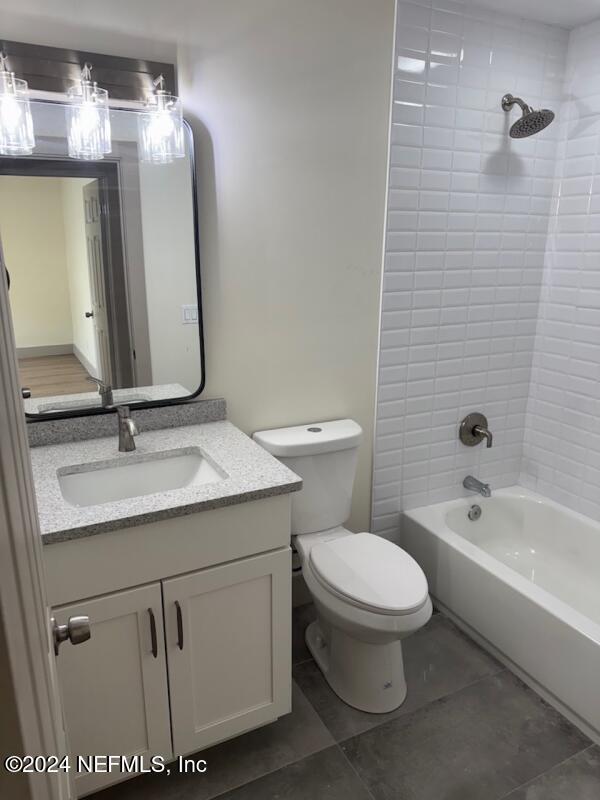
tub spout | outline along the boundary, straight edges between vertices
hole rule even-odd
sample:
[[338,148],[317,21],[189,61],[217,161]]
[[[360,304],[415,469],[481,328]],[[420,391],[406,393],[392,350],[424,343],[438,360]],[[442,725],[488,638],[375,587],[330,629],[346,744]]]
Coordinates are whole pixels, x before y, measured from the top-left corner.
[[467,490],[476,492],[487,498],[491,497],[491,490],[490,485],[482,482],[473,476],[469,475],[463,480],[463,485]]

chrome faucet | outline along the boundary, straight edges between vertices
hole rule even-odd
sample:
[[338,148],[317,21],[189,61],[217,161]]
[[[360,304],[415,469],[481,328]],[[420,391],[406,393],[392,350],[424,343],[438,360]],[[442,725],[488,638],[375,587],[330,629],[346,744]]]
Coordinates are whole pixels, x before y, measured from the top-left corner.
[[463,487],[470,491],[473,491],[487,498],[491,497],[492,492],[489,484],[483,483],[473,476],[469,475],[463,480]]
[[130,415],[130,408],[127,406],[117,406],[116,409],[118,416],[119,448],[119,452],[130,452],[136,449],[134,438],[139,432],[138,427]]
[[112,387],[96,377],[88,376],[87,380],[96,384],[101,400],[102,407],[106,408],[113,405],[113,400]]

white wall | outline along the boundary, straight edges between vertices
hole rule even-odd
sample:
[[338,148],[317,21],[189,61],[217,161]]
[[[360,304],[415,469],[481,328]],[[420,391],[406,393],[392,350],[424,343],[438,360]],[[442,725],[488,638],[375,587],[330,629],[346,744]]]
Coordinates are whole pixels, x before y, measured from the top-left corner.
[[[515,109],[509,117],[499,106],[504,93],[522,94],[529,104],[559,109],[568,35],[564,30],[456,2],[400,2],[398,7],[391,157],[377,413],[373,521],[374,530],[392,538],[397,534],[400,510],[462,496],[462,480],[469,472],[499,488],[516,482],[519,477],[528,393],[559,129],[557,123],[529,140],[509,139],[508,128],[518,115]],[[477,410],[486,414],[495,437],[493,449],[467,448],[458,441],[458,424],[466,413]]]
[[94,324],[84,316],[91,307],[91,292],[85,228],[85,216],[82,190],[90,179],[64,178],[57,181],[60,185],[63,215],[64,237],[70,311],[72,323],[72,342],[85,360],[85,365],[94,375],[98,375],[98,359]]
[[565,102],[561,122],[561,136],[554,201],[536,340],[521,480],[523,484],[595,519],[600,520],[600,125],[600,21],[571,32],[565,83]]
[[167,57],[176,50],[180,64],[180,91],[196,131],[199,153],[200,217],[208,380],[205,394],[226,396],[232,421],[247,430],[345,416],[356,418],[365,430],[351,524],[364,530],[369,522],[372,429],[388,131],[389,92],[393,31],[393,0],[185,0],[164,4],[154,0],[108,0],[101,4],[67,4],[22,0],[16,12],[13,0],[0,0],[5,38],[147,58]]
[[72,334],[65,252],[60,182],[50,178],[1,176],[0,181],[0,226],[6,263],[11,276],[10,300],[17,347],[22,348],[55,345],[69,345],[72,341]]
[[232,421],[248,430],[348,416],[357,420],[365,431],[354,494],[351,527],[366,530],[369,524],[379,293],[385,193],[385,178],[394,3],[383,0],[311,0],[299,3],[261,0],[249,3],[202,4],[204,15],[198,45],[181,50],[183,100],[194,118],[202,152],[199,167],[209,394],[226,396]]

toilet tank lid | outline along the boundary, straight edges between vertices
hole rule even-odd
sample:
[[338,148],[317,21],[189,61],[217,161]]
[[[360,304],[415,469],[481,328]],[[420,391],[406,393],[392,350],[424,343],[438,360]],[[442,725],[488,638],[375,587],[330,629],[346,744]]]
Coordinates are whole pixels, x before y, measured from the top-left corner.
[[291,427],[259,431],[253,434],[254,440],[272,454],[281,457],[295,457],[328,453],[357,447],[360,443],[362,436],[362,429],[356,422],[350,419],[344,419],[324,422],[309,423]]

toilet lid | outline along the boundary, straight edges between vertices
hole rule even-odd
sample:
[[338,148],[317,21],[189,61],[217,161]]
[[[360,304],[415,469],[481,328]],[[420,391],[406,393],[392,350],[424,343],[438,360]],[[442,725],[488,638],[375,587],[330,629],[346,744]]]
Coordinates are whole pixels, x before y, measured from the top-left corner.
[[411,556],[396,545],[378,536],[368,533],[358,533],[315,545],[310,552],[310,563],[317,577],[337,593],[366,608],[389,614],[406,614],[415,611],[425,603],[428,595],[427,580],[421,568]]

